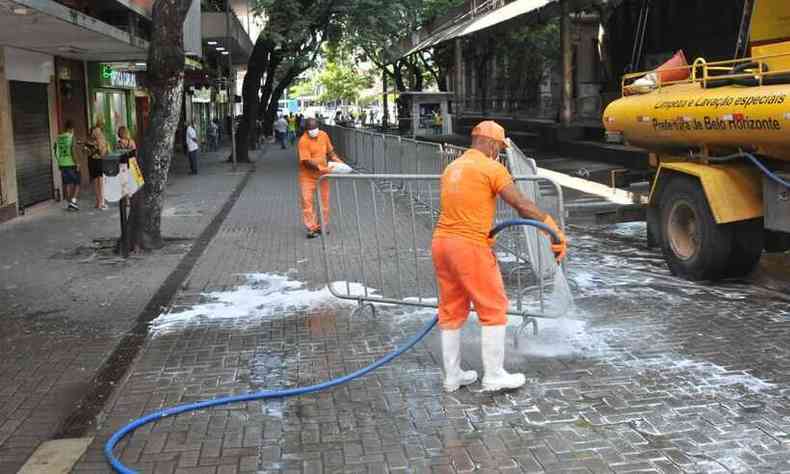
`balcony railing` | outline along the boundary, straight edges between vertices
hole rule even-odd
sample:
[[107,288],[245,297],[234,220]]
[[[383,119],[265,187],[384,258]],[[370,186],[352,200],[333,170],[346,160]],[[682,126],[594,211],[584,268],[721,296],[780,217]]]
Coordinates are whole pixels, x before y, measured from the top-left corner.
[[136,37],[147,41],[150,40],[150,20],[145,17],[126,8],[123,4],[106,1],[99,2],[88,0],[52,0],[56,3],[63,5],[84,15],[98,20]]

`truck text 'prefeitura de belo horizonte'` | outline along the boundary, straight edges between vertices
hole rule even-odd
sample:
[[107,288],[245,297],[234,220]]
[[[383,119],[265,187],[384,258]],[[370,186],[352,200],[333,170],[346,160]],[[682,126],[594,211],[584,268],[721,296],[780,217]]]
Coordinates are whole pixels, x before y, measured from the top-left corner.
[[747,275],[755,268],[764,250],[785,251],[790,248],[790,61],[790,0],[747,0],[736,59],[718,62],[696,59],[689,65],[682,52],[654,71],[624,75],[622,83],[623,97],[606,107],[603,120],[608,135],[650,151],[650,165],[656,169],[648,207],[648,234],[653,243],[660,245],[672,273],[694,280],[710,280]]

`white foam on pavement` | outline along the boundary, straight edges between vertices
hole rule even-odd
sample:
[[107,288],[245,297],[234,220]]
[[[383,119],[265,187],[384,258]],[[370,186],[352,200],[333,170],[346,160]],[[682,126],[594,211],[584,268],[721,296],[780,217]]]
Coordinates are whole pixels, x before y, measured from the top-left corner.
[[[759,393],[775,386],[745,372],[734,372],[705,360],[694,360],[677,353],[670,353],[643,359],[622,352],[622,343],[608,330],[590,327],[589,322],[581,319],[538,319],[539,331],[537,336],[532,335],[530,326],[522,336],[517,349],[508,349],[509,357],[526,357],[523,363],[529,363],[528,357],[550,358],[555,357],[579,356],[605,359],[607,365],[613,365],[635,374],[658,372],[671,376],[679,375],[679,380],[689,379],[689,386],[676,389],[699,393],[711,392],[716,393],[741,387],[752,393]],[[248,283],[230,291],[203,293],[205,301],[184,310],[164,313],[152,322],[152,333],[160,334],[203,322],[230,321],[234,323],[251,324],[284,312],[295,312],[313,309],[349,308],[354,302],[335,298],[327,287],[316,289],[307,288],[305,283],[291,279],[285,275],[266,273],[245,275]],[[342,294],[350,289],[352,294],[368,294],[378,296],[377,291],[352,282],[333,282],[332,287]],[[472,314],[465,332],[465,346],[479,346],[480,333],[476,317]],[[508,345],[513,333],[521,326],[522,318],[509,317]],[[435,309],[411,311],[402,318],[435,315]],[[614,336],[616,344],[610,347],[608,339]],[[424,299],[424,303],[435,303],[436,299]],[[586,282],[576,280],[584,286]]]
[[[230,291],[209,292],[201,295],[206,301],[184,310],[179,309],[162,314],[152,322],[151,329],[156,333],[194,322],[224,320],[252,321],[266,318],[285,311],[297,311],[320,307],[334,307],[347,306],[353,303],[335,298],[327,287],[320,289],[307,289],[305,283],[289,279],[288,276],[268,273],[246,274],[247,283]],[[364,294],[366,289],[359,283],[333,282],[332,287],[342,294],[349,288],[352,294]],[[375,295],[377,290],[367,288],[368,294]]]

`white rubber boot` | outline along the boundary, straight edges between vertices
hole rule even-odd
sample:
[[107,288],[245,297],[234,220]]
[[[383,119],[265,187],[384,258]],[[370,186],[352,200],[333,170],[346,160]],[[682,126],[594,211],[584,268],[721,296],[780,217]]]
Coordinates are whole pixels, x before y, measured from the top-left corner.
[[520,373],[511,374],[504,370],[505,341],[506,333],[506,325],[499,326],[481,326],[481,345],[484,374],[482,382],[482,391],[491,391],[510,390],[518,388],[524,385],[526,381],[525,376]]
[[471,384],[477,381],[479,375],[474,371],[464,371],[461,369],[460,342],[461,329],[456,330],[441,330],[441,339],[444,370],[444,389],[447,393],[457,391],[460,387]]

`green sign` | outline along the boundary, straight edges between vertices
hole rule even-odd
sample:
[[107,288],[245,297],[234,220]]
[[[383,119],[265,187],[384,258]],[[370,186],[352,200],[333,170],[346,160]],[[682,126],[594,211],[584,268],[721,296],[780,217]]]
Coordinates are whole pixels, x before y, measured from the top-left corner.
[[92,63],[89,68],[92,87],[103,88],[134,89],[137,87],[136,74],[133,72],[118,70],[114,69],[110,64]]

